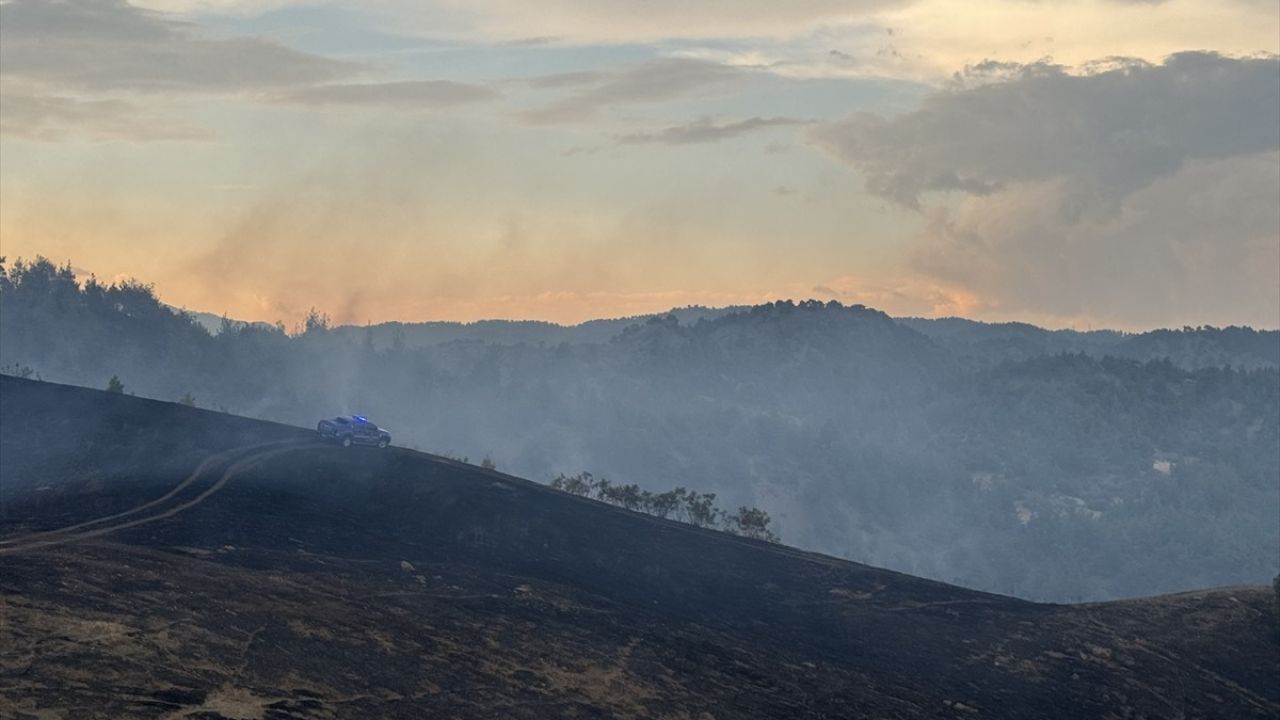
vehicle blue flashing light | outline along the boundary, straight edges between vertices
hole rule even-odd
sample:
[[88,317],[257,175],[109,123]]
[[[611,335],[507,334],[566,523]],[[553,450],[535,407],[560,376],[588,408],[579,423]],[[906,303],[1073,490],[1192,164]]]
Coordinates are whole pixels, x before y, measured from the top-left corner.
[[357,421],[358,422],[363,422],[361,423],[368,422],[367,417],[358,415],[353,415],[353,419]]

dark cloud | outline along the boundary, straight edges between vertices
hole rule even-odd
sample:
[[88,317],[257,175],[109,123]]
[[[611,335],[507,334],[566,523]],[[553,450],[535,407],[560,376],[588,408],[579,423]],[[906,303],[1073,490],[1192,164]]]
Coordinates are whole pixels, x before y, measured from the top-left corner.
[[979,195],[992,193],[1010,183],[1064,177],[1081,184],[1081,192],[1119,198],[1179,169],[1186,160],[1222,158],[1274,149],[1280,141],[1280,61],[1275,58],[1229,58],[1210,53],[1181,53],[1159,65],[1113,59],[1085,74],[1073,74],[1061,67],[1043,63],[1017,67],[998,62],[976,67],[981,73],[998,73],[1008,79],[936,94],[915,111],[891,119],[865,113],[814,128],[809,135],[814,143],[865,172],[868,191],[909,207],[918,207],[922,193],[952,190]]
[[809,122],[801,119],[782,117],[753,117],[745,120],[717,125],[711,118],[703,118],[691,123],[669,127],[653,132],[636,133],[620,136],[618,142],[624,144],[654,144],[679,145],[714,142],[725,139],[736,137],[755,130],[773,127],[801,125]]
[[0,72],[4,77],[82,91],[201,92],[241,92],[329,82],[362,72],[361,65],[300,52],[267,40],[255,38],[204,38],[193,26],[173,20],[161,14],[134,7],[123,0],[68,0],[60,2],[14,0],[0,5]]
[[355,84],[330,84],[302,88],[279,95],[276,99],[281,102],[320,106],[334,105],[393,107],[409,109],[439,109],[494,100],[499,97],[498,93],[484,86],[447,81],[428,80],[381,83]]
[[[988,62],[965,70],[952,88],[926,99],[918,110],[890,118],[862,114],[810,129],[809,141],[862,171],[869,192],[926,214],[927,223],[916,251],[914,266],[935,278],[965,287],[996,309],[1071,317],[1087,316],[1123,324],[1178,324],[1230,315],[1275,326],[1280,320],[1280,290],[1274,274],[1280,258],[1280,57],[1233,58],[1200,52],[1176,54],[1160,64],[1111,57],[1076,73],[1045,63],[1022,66]],[[930,207],[929,194],[950,191],[959,199]]]
[[680,58],[661,58],[641,63],[608,73],[577,73],[532,79],[534,83],[543,82],[542,87],[572,86],[581,89],[546,106],[524,113],[525,120],[536,124],[572,122],[590,119],[603,109],[618,105],[664,101],[714,87],[726,85],[745,77],[751,70],[703,60]]
[[1190,160],[1181,170],[1129,195],[1115,211],[1089,208],[1066,220],[1061,207],[1071,197],[1062,180],[1023,183],[987,197],[974,197],[953,208],[928,208],[927,225],[913,254],[912,265],[929,276],[970,290],[989,306],[1008,315],[1056,316],[1064,320],[1080,318],[1132,326],[1176,326],[1231,321],[1272,328],[1280,326],[1280,204],[1280,155],[1274,152],[1215,160]]

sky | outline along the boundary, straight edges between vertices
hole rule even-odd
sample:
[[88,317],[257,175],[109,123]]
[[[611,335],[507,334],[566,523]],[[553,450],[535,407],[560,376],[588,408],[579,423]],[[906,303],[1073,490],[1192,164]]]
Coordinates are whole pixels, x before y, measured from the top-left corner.
[[82,276],[150,281],[168,304],[250,320],[295,322],[312,306],[341,323],[506,318],[577,322],[696,305],[723,306],[808,298],[865,304],[898,315],[1028,321],[1051,327],[1143,329],[1208,324],[1280,328],[1280,4],[1272,0],[551,0],[369,0],[359,3],[281,0],[3,0],[0,4],[0,255],[69,262]]

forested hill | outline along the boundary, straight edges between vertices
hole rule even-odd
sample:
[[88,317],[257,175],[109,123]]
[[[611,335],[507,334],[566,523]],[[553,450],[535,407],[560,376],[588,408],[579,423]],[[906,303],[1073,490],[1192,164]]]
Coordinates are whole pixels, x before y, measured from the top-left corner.
[[1248,369],[1280,366],[1280,330],[1260,331],[1246,327],[1186,327],[1179,329],[1163,329],[1131,334],[1108,330],[1048,330],[1024,323],[985,323],[959,318],[928,319],[901,318],[900,323],[920,332],[963,359],[991,362],[1007,360],[1022,360],[1047,354],[1082,353],[1097,357],[1113,356],[1143,361],[1166,359],[1181,367],[1192,369],[1229,366]]
[[[989,323],[955,317],[935,319],[903,317],[893,321],[919,333],[947,351],[954,360],[972,365],[1024,360],[1045,355],[1076,353],[1098,358],[1119,357],[1142,361],[1167,360],[1182,368],[1231,367],[1249,369],[1280,367],[1280,330],[1257,330],[1247,327],[1188,327],[1131,333],[1108,330],[1051,330],[1020,322]],[[330,339],[371,344],[377,351],[461,342],[545,345],[606,343],[651,321],[690,328],[698,323],[762,311],[767,306],[714,308],[690,306],[652,315],[590,320],[573,326],[533,320],[484,320],[472,322],[387,322],[376,324],[326,327]],[[189,312],[171,307],[174,312],[187,314],[210,334],[220,333],[224,324],[236,326],[251,324],[263,329],[272,329],[272,324],[237,321],[206,312]],[[295,335],[306,327],[296,327],[291,330]],[[838,303],[825,303],[826,307],[838,307]],[[816,302],[801,303],[813,308]],[[320,313],[313,319],[324,320]]]
[[[334,337],[364,342],[366,337],[376,350],[389,349],[396,346],[417,347],[463,341],[473,341],[503,344],[529,343],[533,344],[590,343],[607,342],[632,326],[655,317],[676,318],[679,322],[688,324],[703,319],[710,319],[739,311],[745,308],[713,308],[690,306],[655,315],[589,320],[576,325],[562,325],[546,321],[524,320],[483,320],[471,322],[430,321],[424,322],[387,322],[362,326],[346,325],[328,328]],[[249,324],[206,312],[192,312],[173,307],[174,311],[187,313],[211,334],[219,333],[225,321],[234,324]],[[271,324],[257,323],[265,328]]]
[[584,471],[658,492],[681,486],[717,493],[720,507],[755,506],[770,512],[785,543],[973,587],[1032,599],[1087,600],[1151,594],[1224,584],[1269,582],[1280,564],[1280,386],[1273,331],[1203,328],[1130,335],[1115,333],[1053,333],[1029,326],[897,320],[872,309],[817,302],[773,304],[687,318],[655,316],[592,342],[454,340],[419,344],[359,328],[331,329],[320,314],[291,334],[280,327],[229,323],[216,334],[165,306],[142,284],[79,283],[69,269],[40,262],[12,264],[0,282],[0,362],[6,372],[101,388],[115,375],[127,392],[308,426],[320,417],[358,411],[391,428],[398,443],[496,462],[499,468],[541,480]]

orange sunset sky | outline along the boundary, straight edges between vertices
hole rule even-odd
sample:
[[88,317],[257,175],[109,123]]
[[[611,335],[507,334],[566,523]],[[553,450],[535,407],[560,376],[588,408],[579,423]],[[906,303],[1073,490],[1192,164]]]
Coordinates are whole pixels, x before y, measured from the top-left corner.
[[568,323],[696,304],[716,306],[808,298],[867,304],[894,314],[1028,321],[1053,327],[1280,326],[1280,6],[1272,0],[944,0],[635,2],[628,0],[295,2],[291,0],[9,0],[0,4],[0,255],[70,262],[80,274],[151,281],[166,303],[243,319],[294,322],[312,305],[344,323],[529,317]]

